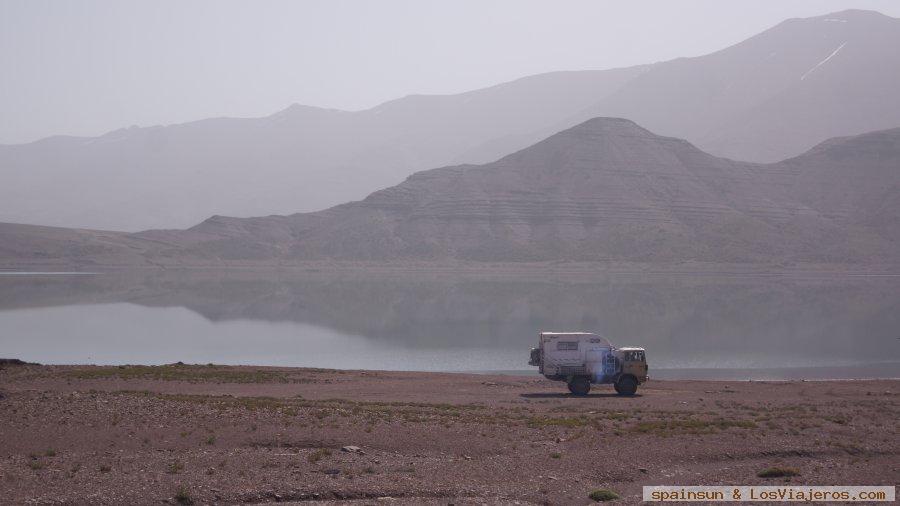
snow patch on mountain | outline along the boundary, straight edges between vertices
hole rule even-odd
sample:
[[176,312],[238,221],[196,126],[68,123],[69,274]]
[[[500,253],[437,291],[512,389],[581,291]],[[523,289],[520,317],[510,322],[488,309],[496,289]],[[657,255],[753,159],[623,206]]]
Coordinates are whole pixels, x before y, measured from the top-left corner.
[[827,62],[837,54],[846,44],[846,42],[844,42],[828,56],[813,67],[801,76],[800,80],[804,80],[808,75],[821,66]]

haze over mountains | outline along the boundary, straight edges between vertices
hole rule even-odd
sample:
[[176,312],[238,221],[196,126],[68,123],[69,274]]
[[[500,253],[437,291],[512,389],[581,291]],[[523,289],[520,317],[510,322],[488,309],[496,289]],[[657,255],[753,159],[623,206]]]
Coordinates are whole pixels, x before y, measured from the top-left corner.
[[[117,230],[187,227],[215,214],[245,216],[312,211],[362,197],[376,189],[398,183],[414,171],[454,163],[486,163],[590,118],[606,115],[627,118],[656,133],[686,139],[712,154],[743,160],[771,162],[800,154],[825,139],[900,126],[900,57],[900,20],[872,12],[848,11],[813,18],[789,20],[739,44],[710,55],[617,70],[550,73],[454,96],[409,96],[359,113],[294,106],[274,115],[256,119],[212,119],[174,126],[124,129],[95,138],[54,137],[26,145],[0,147],[0,221]],[[769,186],[774,194],[742,194],[729,213],[718,212],[716,226],[761,227],[759,234],[773,234],[780,227],[753,214],[761,206],[813,220],[819,231],[798,231],[800,239],[837,227],[835,218],[818,221],[822,211],[797,195],[786,195],[777,183],[755,179],[753,191]],[[693,185],[689,188],[664,188],[699,206],[727,206],[712,188]],[[708,160],[707,155],[665,155],[698,157],[701,168],[682,167],[676,179],[688,171],[723,171],[725,164],[739,172],[753,171],[748,164]],[[690,249],[691,239],[678,235],[684,223],[657,226],[665,238]],[[348,248],[303,246],[308,254],[356,257]],[[889,220],[897,202],[884,201],[882,210],[868,209],[865,220]],[[886,246],[880,234],[852,239],[883,253]],[[477,252],[464,246],[455,255],[492,259],[492,246]],[[443,251],[442,239],[434,239],[417,253],[426,256]],[[544,258],[548,253],[517,245],[515,251],[523,258]],[[642,235],[631,246],[653,250],[651,237]],[[609,244],[590,246],[609,256],[616,253]],[[652,221],[659,224],[675,218],[652,212]],[[835,250],[822,255],[840,258],[852,252]],[[731,258],[749,258],[757,253],[733,252]],[[792,246],[780,253],[801,254]]]
[[455,96],[409,96],[362,112],[350,112],[295,105],[269,117],[253,119],[216,118],[174,126],[121,129],[97,138],[54,137],[26,145],[0,146],[0,175],[7,184],[0,186],[0,221],[113,230],[189,227],[214,214],[248,216],[318,210],[364,196],[377,189],[397,183],[416,170],[445,165],[475,147],[493,159],[512,151],[504,137],[523,135],[540,126],[561,122],[604,94],[612,91],[643,70],[639,67],[632,69],[545,74]]
[[881,264],[900,263],[898,204],[900,200],[900,128],[829,140],[803,155],[777,164],[753,164],[714,157],[679,139],[658,136],[623,118],[594,118],[490,164],[453,166],[416,173],[400,184],[371,194],[362,201],[343,204],[321,212],[251,218],[213,217],[187,230],[156,230],[132,234],[59,229],[21,225],[0,225],[0,259],[5,264],[46,262],[55,265],[291,265],[320,260],[394,262],[544,262],[549,261],[674,263],[679,262]]

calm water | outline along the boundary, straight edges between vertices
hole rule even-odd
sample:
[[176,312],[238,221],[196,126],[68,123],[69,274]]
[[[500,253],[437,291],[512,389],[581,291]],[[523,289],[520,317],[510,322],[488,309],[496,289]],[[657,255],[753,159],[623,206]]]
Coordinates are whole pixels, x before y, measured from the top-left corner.
[[565,278],[434,274],[339,274],[256,271],[228,272],[189,271],[53,275],[38,273],[0,276],[0,356],[44,363],[157,364],[172,362],[275,365],[433,371],[535,371],[526,365],[528,352],[540,330],[587,330],[606,334],[615,344],[645,346],[653,375],[660,377],[761,379],[776,378],[900,377],[900,277],[685,275],[620,275]]

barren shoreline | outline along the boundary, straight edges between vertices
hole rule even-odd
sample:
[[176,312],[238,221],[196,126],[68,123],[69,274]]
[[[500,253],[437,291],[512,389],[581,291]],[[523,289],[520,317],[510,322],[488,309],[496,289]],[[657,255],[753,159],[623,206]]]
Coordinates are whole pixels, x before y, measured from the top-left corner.
[[[898,427],[900,380],[749,382],[650,380],[633,398],[618,397],[608,388],[598,386],[584,399],[567,395],[564,385],[533,376],[328,370],[207,365],[123,366],[116,367],[0,365],[0,494],[8,503],[151,504],[186,502],[223,504],[305,501],[418,504],[588,504],[590,491],[606,487],[623,496],[619,503],[640,503],[641,485],[744,484],[893,485],[900,470]],[[801,474],[792,478],[760,478],[756,474],[772,466],[792,468]]]

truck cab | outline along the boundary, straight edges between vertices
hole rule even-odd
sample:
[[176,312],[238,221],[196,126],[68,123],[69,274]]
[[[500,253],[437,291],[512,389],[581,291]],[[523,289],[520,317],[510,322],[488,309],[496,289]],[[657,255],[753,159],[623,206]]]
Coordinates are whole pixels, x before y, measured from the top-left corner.
[[616,348],[605,338],[597,334],[584,332],[540,332],[538,347],[531,350],[529,365],[539,367],[539,372],[549,379],[566,382],[571,393],[578,395],[586,395],[590,390],[592,384],[612,384],[617,393],[627,396],[634,395],[639,385],[648,380],[648,369],[645,349],[636,347]]
[[[646,360],[646,352],[644,348],[634,347],[618,348],[622,355],[622,368],[621,375],[624,377],[634,377],[638,385],[642,384],[648,380],[648,366]],[[618,393],[622,394],[618,383],[614,383],[614,387]]]

